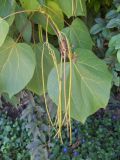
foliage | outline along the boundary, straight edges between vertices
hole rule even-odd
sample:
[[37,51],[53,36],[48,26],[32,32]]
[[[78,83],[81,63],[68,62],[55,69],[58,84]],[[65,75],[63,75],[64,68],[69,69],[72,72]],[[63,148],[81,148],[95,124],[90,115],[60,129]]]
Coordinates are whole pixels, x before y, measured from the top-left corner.
[[[86,116],[88,116],[92,114],[98,110],[102,106],[106,106],[108,101],[107,97],[109,97],[109,89],[111,85],[111,76],[106,68],[106,67],[102,61],[98,59],[97,58],[91,51],[83,49],[77,49],[76,51],[75,49],[76,55],[76,56],[80,56],[80,60],[79,58],[76,63],[73,62],[72,66],[69,64],[66,65],[66,77],[65,81],[66,85],[66,92],[68,96],[66,96],[66,100],[69,99],[69,87],[66,80],[70,79],[70,67],[72,67],[72,72],[73,76],[72,83],[72,95],[70,96],[71,102],[71,117],[80,121],[84,123],[86,119]],[[52,91],[59,87],[59,85],[57,79],[57,73],[55,69],[53,69],[50,74],[48,80],[48,93],[49,95],[56,104],[58,104],[58,101],[59,93],[56,89],[56,93]],[[66,112],[64,96],[65,97],[64,92],[62,92],[62,93],[62,104],[63,110],[65,110]],[[78,99],[74,98],[77,96],[82,98]],[[81,108],[79,111],[77,106],[81,106]],[[104,80],[101,79],[101,76],[104,76]],[[61,72],[60,67],[62,66],[59,66],[59,72]],[[64,84],[61,89],[64,90]],[[92,106],[90,107],[89,105],[91,102]],[[81,88],[81,91],[78,89]],[[104,69],[104,73],[102,72]],[[95,98],[92,97],[96,96],[95,97]],[[86,99],[83,98],[87,97],[86,98]],[[88,73],[91,72],[90,74]]]
[[[75,121],[72,122],[73,130],[72,136],[73,142],[72,146],[69,143],[69,138],[67,135],[67,129],[65,126],[63,129],[63,138],[64,144],[62,145],[59,140],[60,139],[55,138],[51,138],[52,146],[50,150],[50,154],[49,155],[51,160],[79,160],[87,160],[85,159],[94,160],[102,160],[100,159],[110,160],[114,159],[119,160],[120,156],[120,151],[119,153],[120,148],[119,144],[120,138],[119,139],[120,129],[120,116],[118,113],[120,108],[115,107],[114,105],[114,109],[108,110],[105,113],[103,110],[99,111],[96,115],[89,117],[84,125],[80,124],[79,122]],[[52,137],[53,137],[55,133],[53,129],[52,130]]]
[[[119,31],[120,4],[119,0],[115,0],[111,10],[106,15],[104,19],[103,16],[96,19],[96,24],[92,27],[91,32],[94,36],[95,43],[97,43],[98,56],[104,60],[99,59],[93,52],[93,42],[89,33],[89,30],[84,20],[87,15],[87,9],[94,8],[97,13],[104,5],[111,7],[111,1],[105,0],[106,1],[91,0],[87,1],[87,7],[85,0],[28,0],[7,0],[9,1],[0,0],[0,87],[0,94],[4,95],[8,94],[11,102],[15,103],[16,106],[22,105],[22,90],[25,89],[28,96],[22,115],[21,120],[12,121],[7,115],[1,113],[0,126],[0,130],[2,134],[0,134],[0,155],[4,160],[15,159],[30,159],[34,160],[61,159],[65,160],[70,159],[77,160],[90,159],[94,160],[101,159],[120,159],[119,149],[119,109],[116,114],[109,112],[91,117],[86,121],[87,117],[95,112],[100,108],[105,108],[109,100],[112,78],[111,70],[114,78],[113,81],[116,86],[119,86],[120,81],[119,77],[120,67],[120,49],[119,40],[120,36]],[[58,107],[58,111],[53,107],[53,111],[48,104],[47,94]],[[36,102],[40,99],[33,94],[43,95],[46,107]],[[49,129],[47,120],[48,116],[53,127],[51,137],[49,134]],[[65,143],[61,145],[58,139],[53,138],[56,134],[56,127],[58,137]],[[55,123],[53,124],[50,117],[54,115]],[[16,102],[14,95],[19,97],[19,102]],[[78,120],[84,124],[74,121],[71,118]],[[73,139],[73,145],[67,144]],[[49,149],[50,155],[47,154]]]
[[30,95],[30,101],[26,109],[24,110],[23,110],[21,119],[25,121],[26,123],[25,127],[28,131],[29,135],[30,135],[31,139],[27,145],[27,147],[28,149],[32,160],[48,160],[47,143],[47,139],[49,130],[47,114],[46,114],[42,104],[42,106],[39,105],[41,104],[38,100],[38,97],[35,97],[36,101],[36,103],[35,103],[33,98],[31,94]]
[[19,118],[14,121],[9,117],[8,118],[7,114],[3,113],[0,110],[0,158],[3,160],[28,160],[30,159],[30,155],[29,152],[26,147],[27,145],[30,141],[30,136],[28,134],[27,130],[25,129],[25,125],[24,121],[19,120]]
[[86,10],[85,1],[83,0],[79,0],[75,1],[69,0],[63,1],[65,0],[58,0],[58,2],[63,11],[68,17],[69,18],[72,16],[86,16]]
[[53,127],[49,128],[48,126],[47,117],[46,113],[39,98],[35,96],[35,105],[32,96],[26,108],[23,112],[21,121],[18,117],[15,121],[14,121],[4,113],[1,110],[0,121],[0,155],[3,160],[10,160],[8,159],[17,160],[29,160],[30,158],[34,160],[41,160],[39,159],[45,160],[49,159],[52,160],[82,160],[89,159],[93,160],[106,159],[106,160],[110,159],[114,159],[119,160],[120,156],[119,149],[120,149],[119,144],[120,138],[119,140],[120,128],[120,117],[119,113],[120,107],[120,102],[115,105],[111,104],[107,110],[101,110],[92,116],[88,118],[84,125],[74,120],[72,122],[72,139],[73,143],[70,145],[69,136],[65,124],[62,129],[62,136],[64,144],[61,144],[61,141],[57,137],[53,137],[57,134]]
[[96,24],[91,28],[91,35],[92,33],[97,47],[97,52],[99,55],[100,56],[104,58],[105,56],[105,60],[107,64],[108,64],[112,71],[114,79],[113,77],[113,80],[114,84],[119,87],[120,83],[119,73],[120,69],[119,60],[120,62],[119,55],[119,33],[120,23],[119,19],[120,15],[119,11],[120,1],[114,1],[113,4],[112,8],[106,13],[105,18],[103,18],[99,17],[95,19]]
[[[43,86],[41,85],[42,83],[42,75],[41,77],[42,73],[41,64],[42,64],[41,60],[42,58],[42,54],[43,46],[44,44],[39,43],[35,45],[34,45],[33,49],[35,53],[36,57],[36,61],[37,63],[35,71],[32,79],[29,83],[27,87],[30,90],[39,95],[42,95],[44,93],[43,90]],[[44,48],[45,53],[44,57],[44,61],[43,64],[44,62],[43,66],[44,64],[44,69],[46,72],[44,74],[45,91],[47,91],[47,83],[48,75],[53,67],[54,67],[54,65],[52,61],[52,57],[49,54],[49,50],[48,46],[45,45]],[[52,45],[50,46],[53,50],[54,49],[54,50],[57,60],[59,60],[60,56],[59,58],[59,53],[57,49],[55,49],[56,48]],[[49,64],[49,68],[48,66]]]
[[105,7],[103,8],[111,6],[112,0],[100,0],[102,1],[96,0],[87,0],[88,6],[88,7],[90,10],[94,8],[95,12],[98,13],[101,7]]
[[[49,134],[50,126],[48,126],[48,119],[47,114],[46,114],[44,105],[41,101],[37,96],[33,97],[31,93],[26,94],[23,99],[27,99],[27,103],[23,108],[22,114],[22,116],[20,111],[22,108],[18,107],[17,109],[9,105],[13,105],[15,103],[10,103],[9,99],[5,98],[4,101],[6,100],[6,102],[4,102],[2,97],[0,112],[0,157],[4,160],[33,160],[48,160],[48,155],[47,146],[51,143],[47,142]],[[5,107],[3,107],[5,104],[3,103],[6,103]],[[7,108],[7,104],[8,106],[10,108]],[[17,112],[18,114],[15,113]]]
[[[0,90],[3,92],[7,92],[10,96],[11,97],[17,93],[25,87],[28,82],[28,80],[32,78],[34,72],[35,66],[35,60],[33,51],[31,48],[31,47],[24,43],[17,43],[12,40],[14,39],[8,38],[4,43],[1,48],[0,51],[1,70],[0,83],[1,81]],[[24,74],[23,70],[24,70],[26,74]],[[14,86],[11,85],[13,82]],[[7,80],[6,78],[7,75]]]
[[[41,1],[36,0],[32,1],[24,0],[16,1],[18,0],[6,1],[1,0],[0,3],[3,8],[0,12],[0,27],[3,35],[0,38],[0,93],[4,92],[9,94],[10,98],[18,93],[25,88],[29,89],[34,92],[40,95],[42,94],[46,97],[45,93],[49,90],[49,95],[58,106],[58,121],[59,127],[61,127],[62,115],[62,109],[69,118],[69,124],[70,122],[70,116],[83,122],[85,122],[86,118],[100,108],[104,108],[107,104],[109,99],[112,78],[110,73],[107,68],[107,66],[92,53],[92,47],[93,43],[86,25],[80,16],[86,16],[86,4],[84,0],[66,1],[60,0],[54,0]],[[54,43],[50,44],[49,40],[54,34],[57,39],[58,48],[54,48]],[[72,23],[69,23],[69,18],[73,17]],[[82,108],[85,104],[87,112]],[[52,74],[55,69],[57,74]],[[79,99],[81,99],[82,103],[79,103]],[[54,81],[55,85],[51,88]],[[98,65],[95,65],[97,61]]]

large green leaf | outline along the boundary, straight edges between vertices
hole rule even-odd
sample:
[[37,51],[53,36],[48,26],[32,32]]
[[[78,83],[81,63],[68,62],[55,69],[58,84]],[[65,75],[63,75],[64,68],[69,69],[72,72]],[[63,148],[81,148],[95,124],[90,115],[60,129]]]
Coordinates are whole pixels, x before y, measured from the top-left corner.
[[78,18],[76,18],[69,27],[66,28],[61,31],[64,32],[69,40],[70,43],[72,48],[74,49],[79,48],[81,48],[90,49],[91,51],[93,43],[87,28],[83,21]]
[[7,35],[9,30],[9,26],[7,22],[1,18],[0,19],[0,46],[2,46],[2,44],[3,44],[5,39]]
[[63,11],[67,16],[69,18],[72,16],[86,16],[86,7],[85,0],[58,0],[58,2],[61,7]]
[[32,27],[31,22],[27,19],[27,15],[25,13],[21,13],[21,14],[16,15],[15,22],[17,30],[21,33],[23,37],[26,42],[30,42],[32,34]]
[[47,16],[51,17],[49,19],[48,27],[47,30],[48,28],[47,32],[53,35],[55,35],[56,34],[54,29],[53,28],[52,26],[51,28],[51,23],[53,26],[53,22],[55,23],[59,30],[63,29],[64,25],[64,19],[63,14],[61,9],[58,5],[58,4],[51,0],[49,1],[47,1],[46,6],[46,7],[41,8],[44,10],[45,14],[41,14],[39,13],[34,15],[33,19],[36,24],[38,24],[42,25],[43,29],[46,31],[47,20]]
[[[103,61],[97,58],[91,51],[84,49],[78,49],[75,51],[77,60],[76,58],[72,64],[72,80],[71,78],[72,84],[72,88],[70,100],[71,100],[71,117],[84,123],[87,117],[95,112],[100,108],[104,108],[107,104],[109,99],[111,86],[112,77]],[[48,87],[48,93],[52,100],[57,104],[58,104],[59,91],[58,86],[58,81],[57,76],[56,69],[53,69],[50,74],[48,80],[47,89]],[[65,71],[66,79],[66,95],[68,101],[69,93],[69,86],[70,68],[70,64],[66,62],[66,73]],[[63,72],[62,74],[61,80],[62,82],[62,105],[64,111],[64,109],[64,81]],[[60,66],[57,67],[60,68]]]
[[7,92],[10,96],[11,97],[23,89],[31,79],[34,73],[35,67],[35,57],[32,48],[28,45],[24,43],[18,43],[14,42],[11,38],[8,38],[0,49],[0,92]]
[[34,10],[39,8],[40,6],[39,2],[36,0],[20,0],[20,2],[23,8],[27,10]]
[[[0,17],[4,18],[5,17],[6,17],[11,14],[15,12],[15,7],[16,5],[15,0],[0,0]],[[12,15],[11,16],[7,18],[7,22],[9,23],[10,26],[13,22],[14,20],[14,17],[16,16]]]
[[[43,90],[42,72],[42,62],[41,64],[42,56],[42,51],[43,53],[43,68],[44,72],[45,88],[45,92],[47,87],[47,82],[48,76],[51,70],[54,66],[53,60],[50,54],[49,55],[50,49],[49,51],[48,46],[38,43],[39,44],[34,45],[33,49],[36,55],[36,67],[34,75],[27,88],[34,92],[35,93],[39,95],[42,95],[44,93]],[[57,49],[55,49],[51,44],[50,47],[54,52],[57,60],[59,60],[59,56],[60,54]],[[44,51],[43,49],[44,46]]]

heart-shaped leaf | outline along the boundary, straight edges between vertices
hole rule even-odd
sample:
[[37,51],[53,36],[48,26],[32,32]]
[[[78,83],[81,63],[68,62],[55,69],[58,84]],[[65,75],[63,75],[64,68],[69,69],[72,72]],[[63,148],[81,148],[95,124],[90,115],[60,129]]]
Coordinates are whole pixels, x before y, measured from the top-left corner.
[[[34,44],[33,49],[36,55],[36,67],[34,75],[32,79],[28,85],[27,88],[31,90],[33,92],[39,95],[42,95],[44,93],[43,88],[42,72],[42,68],[44,72],[44,77],[45,89],[46,92],[47,88],[47,82],[48,76],[51,70],[54,66],[53,60],[51,55],[50,54],[50,48],[49,50],[48,46],[47,46],[39,43],[35,45]],[[60,54],[57,49],[55,49],[51,44],[50,46],[51,50],[53,50],[55,54],[56,58],[58,61],[59,63],[60,56],[59,58]],[[42,62],[41,64],[42,59],[42,55],[43,55],[43,69],[42,67]]]
[[[78,59],[74,60],[72,63],[71,71],[70,68],[70,63],[66,63],[65,71],[65,75],[64,72],[64,67],[62,67],[63,69],[60,80],[62,81],[62,106],[63,110],[65,110],[64,106],[65,98],[66,97],[66,101],[68,101],[69,93],[69,83],[70,75],[72,75],[71,80],[72,85],[71,86],[70,102],[71,104],[71,117],[84,123],[87,117],[95,112],[99,109],[101,108],[105,108],[108,102],[110,94],[111,85],[112,77],[103,61],[97,58],[91,51],[84,49],[77,49],[75,52]],[[59,93],[58,77],[56,71],[56,69],[53,69],[50,74],[48,80],[47,89],[48,87],[48,93],[52,100],[58,105]],[[66,95],[65,97],[64,94],[64,86],[66,86]],[[61,69],[61,65],[59,65],[58,67],[60,71]],[[66,75],[65,77],[63,76]],[[65,81],[63,80],[66,79]]]
[[0,19],[0,46],[2,46],[2,44],[3,44],[5,39],[7,35],[9,30],[9,26],[7,22],[1,18]]
[[17,30],[21,33],[23,37],[26,42],[30,42],[32,34],[32,26],[31,22],[27,19],[27,15],[25,13],[21,13],[21,14],[16,15],[15,22]]
[[52,20],[56,25],[59,29],[60,30],[62,30],[64,26],[64,19],[62,11],[58,4],[51,0],[49,0],[48,2],[47,0],[46,7],[44,7],[43,6],[42,11],[43,9],[46,14],[40,14],[40,13],[34,15],[33,18],[34,22],[37,24],[43,25],[42,26],[45,31],[46,31],[47,19],[47,15],[46,17],[47,14],[50,18],[48,20],[49,21],[48,25],[47,32],[53,35],[55,35],[56,34],[52,27],[51,26],[52,22],[51,21],[52,18]]
[[11,25],[13,23],[15,16],[16,15],[11,15],[10,17],[9,15],[15,12],[16,3],[15,0],[0,0],[0,17],[4,18],[8,16],[9,16],[8,18],[6,19],[9,25]]
[[85,0],[73,0],[75,1],[71,0],[58,0],[58,2],[63,11],[67,16],[69,18],[72,16],[86,16],[86,9]]
[[90,49],[91,51],[93,44],[93,43],[87,28],[83,21],[78,18],[76,18],[69,27],[66,28],[62,30],[64,32],[68,39],[71,45],[71,46],[73,49],[80,48]]
[[28,45],[24,43],[18,43],[14,42],[11,38],[8,38],[0,49],[0,92],[7,92],[9,95],[11,97],[23,89],[31,79],[34,73],[35,67],[35,57],[32,48]]

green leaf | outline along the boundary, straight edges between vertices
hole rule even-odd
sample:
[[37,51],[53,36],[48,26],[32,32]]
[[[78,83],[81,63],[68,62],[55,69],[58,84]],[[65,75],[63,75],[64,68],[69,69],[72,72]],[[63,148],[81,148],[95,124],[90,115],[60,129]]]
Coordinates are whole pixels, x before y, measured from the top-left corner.
[[36,0],[20,0],[20,2],[23,8],[27,10],[34,10],[39,8],[40,6],[39,2]]
[[105,54],[107,58],[108,57],[114,55],[116,52],[114,48],[115,47],[109,47]]
[[[92,114],[96,112],[97,110],[101,108],[105,108],[108,102],[110,94],[111,85],[112,77],[103,61],[97,58],[91,51],[84,49],[77,49],[75,52],[78,59],[73,62],[72,65],[72,80],[71,78],[72,83],[71,98],[70,96],[71,106],[71,117],[84,123],[87,117]],[[47,89],[48,87],[48,93],[51,99],[57,104],[58,104],[59,93],[58,84],[58,80],[57,76],[56,69],[53,69],[50,74],[48,80]],[[65,72],[66,78],[65,84],[66,82],[66,95],[68,101],[69,93],[69,88],[70,68],[70,64],[66,62],[66,67]],[[62,87],[62,107],[64,111],[64,83],[63,71],[61,75]],[[57,67],[60,68],[60,65]]]
[[120,48],[117,52],[117,57],[119,64],[120,62]]
[[117,12],[120,12],[120,4],[117,8]]
[[63,11],[67,16],[69,18],[72,16],[86,16],[86,7],[85,0],[73,0],[75,1],[71,0],[58,0],[58,2]]
[[64,32],[66,35],[71,45],[71,46],[73,49],[80,48],[90,49],[91,51],[93,43],[87,28],[83,21],[78,18],[76,18],[69,27],[66,28],[61,31]]
[[0,48],[4,42],[5,39],[7,35],[9,30],[9,26],[7,22],[1,18],[0,19]]
[[105,27],[103,24],[96,24],[91,28],[90,33],[94,35],[102,31]]
[[110,28],[108,29],[118,27],[120,26],[120,20],[118,16],[117,18],[111,19],[108,23],[106,27],[106,28]]
[[39,14],[39,13],[34,15],[33,19],[36,24],[38,24],[42,25],[43,29],[46,31],[47,20],[47,16],[46,15],[48,15],[50,17],[51,17],[51,19],[49,18],[48,29],[47,27],[48,31],[47,29],[48,33],[49,33],[53,35],[55,35],[56,34],[54,30],[53,29],[50,24],[52,24],[51,20],[52,19],[53,22],[55,23],[59,30],[62,30],[64,26],[64,19],[63,14],[61,9],[58,5],[58,4],[53,1],[49,0],[51,1],[47,1],[46,5],[47,6],[42,8],[46,14]]
[[113,47],[117,50],[118,49],[120,49],[120,34],[116,34],[118,35],[113,36],[109,42],[109,47]]
[[106,14],[105,18],[108,19],[112,19],[118,16],[118,14],[116,10],[111,10]]
[[[43,48],[44,46],[44,50],[43,65],[44,74],[45,86],[45,92],[47,89],[46,90],[47,86],[47,82],[48,76],[51,70],[54,66],[53,60],[50,54],[49,55],[50,49],[49,51],[48,46],[44,45],[39,43],[39,44],[34,45],[33,48],[34,51],[36,55],[36,67],[34,75],[32,79],[28,85],[27,88],[31,90],[33,92],[39,95],[42,95],[44,93],[43,90],[42,72],[42,63],[41,65],[42,55]],[[58,61],[60,58],[59,56],[60,54],[57,49],[55,49],[51,44],[50,47],[54,52],[57,59]]]
[[4,92],[8,93],[10,97],[11,97],[23,89],[28,83],[31,79],[34,73],[35,67],[35,59],[34,54],[32,48],[28,45],[24,43],[18,43],[14,42],[11,38],[8,38],[0,49],[0,92]]
[[31,22],[27,19],[27,15],[25,13],[21,13],[21,14],[16,15],[15,22],[17,30],[21,33],[23,37],[26,42],[30,42],[31,41],[32,31],[32,27]]
[[106,40],[110,40],[112,36],[112,34],[109,29],[105,28],[104,29],[102,32],[103,39],[104,37]]
[[[15,12],[15,7],[16,5],[15,0],[0,0],[0,17],[4,18],[5,17],[6,17],[11,14]],[[15,17],[15,15],[13,15],[11,16],[6,19],[10,26],[13,22]]]
[[116,63],[115,66],[115,70],[119,72],[120,70],[120,63]]

